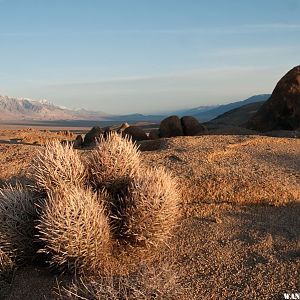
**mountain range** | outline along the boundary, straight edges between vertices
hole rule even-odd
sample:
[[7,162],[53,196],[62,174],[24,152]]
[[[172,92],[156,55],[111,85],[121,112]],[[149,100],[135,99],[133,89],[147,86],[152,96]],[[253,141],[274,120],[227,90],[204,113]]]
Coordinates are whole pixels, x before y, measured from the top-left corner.
[[[71,109],[56,105],[46,100],[34,100],[26,98],[16,98],[0,95],[0,121],[26,121],[30,120],[35,121],[53,121],[64,120],[68,121],[85,120],[95,121],[138,122],[142,121],[159,122],[166,116],[160,115],[146,115],[135,113],[136,114],[120,115],[114,115],[99,111],[90,111],[83,109]],[[194,116],[202,122],[205,122],[213,119],[229,111],[248,104],[265,101],[271,96],[268,94],[259,95],[253,96],[245,100],[222,105],[212,106],[200,106],[192,109],[177,111],[176,113],[172,112],[164,115],[178,114],[179,116],[188,115]]]
[[26,98],[16,98],[0,95],[0,121],[29,121],[27,120],[35,121],[53,121],[64,120],[69,121],[74,120],[107,121],[158,121],[164,116],[158,116],[150,115],[148,116],[140,114],[118,115],[113,115],[105,113],[101,111],[90,111],[83,109],[71,109],[56,105],[46,100],[34,100]]
[[239,107],[235,108],[224,113],[209,121],[210,124],[216,124],[230,126],[243,126],[259,109],[263,104],[266,101],[259,101],[257,102],[249,103]]
[[201,121],[202,122],[206,122],[211,120],[227,112],[240,107],[251,103],[262,102],[266,101],[271,95],[269,94],[259,94],[261,95],[256,95],[243,100],[226,104],[213,106],[208,106],[204,107],[202,106],[187,110],[185,110],[178,112],[178,115],[182,116],[186,115],[190,115],[195,117]]
[[0,119],[3,120],[63,120],[61,119],[67,120],[87,118],[92,119],[99,119],[104,118],[108,115],[102,112],[89,112],[83,109],[77,110],[71,110],[67,108],[55,105],[50,102],[46,100],[34,100],[26,98],[14,98],[6,96],[0,96]]

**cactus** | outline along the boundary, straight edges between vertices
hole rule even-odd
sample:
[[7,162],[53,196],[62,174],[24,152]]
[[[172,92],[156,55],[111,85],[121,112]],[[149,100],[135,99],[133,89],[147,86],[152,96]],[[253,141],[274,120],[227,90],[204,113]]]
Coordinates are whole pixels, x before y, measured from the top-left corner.
[[[5,223],[5,210],[19,222],[0,229],[0,261],[2,265],[9,258],[13,261],[15,257],[24,255],[30,247],[26,248],[33,243],[32,231],[37,230],[36,238],[38,241],[39,251],[48,255],[51,265],[62,270],[68,269],[80,273],[95,273],[111,271],[124,263],[130,256],[135,258],[128,260],[128,264],[138,260],[139,254],[145,250],[154,250],[164,243],[170,235],[178,217],[178,205],[179,199],[176,182],[168,172],[161,168],[148,168],[142,164],[140,154],[136,145],[127,137],[123,137],[115,133],[111,133],[105,138],[100,139],[99,144],[95,150],[87,152],[82,156],[68,144],[62,145],[57,141],[48,143],[34,160],[33,174],[34,186],[40,197],[39,214],[36,213],[32,192],[20,186],[15,188],[7,187],[0,195],[8,205],[0,205],[0,225]],[[37,225],[34,229],[34,221]],[[4,250],[5,256],[1,255]]]
[[126,245],[133,247],[142,247],[146,248],[157,247],[167,239],[170,235],[171,231],[176,223],[178,216],[178,212],[179,194],[177,189],[176,182],[169,173],[162,168],[152,168],[140,173],[130,184],[127,196],[124,198],[119,198],[115,206],[115,216],[117,232],[116,233],[121,242]]
[[34,223],[37,216],[37,209],[36,205],[37,201],[36,197],[33,192],[18,183],[15,187],[8,185],[4,186],[4,188],[0,189],[0,268],[3,269],[5,265],[10,266],[17,260],[22,260],[30,258],[34,255],[34,236],[35,230]]
[[88,165],[90,181],[93,186],[98,189],[106,188],[111,193],[115,195],[121,192],[121,193],[125,191],[131,178],[135,176],[138,172],[141,164],[140,159],[140,153],[137,146],[128,137],[122,138],[122,136],[117,134],[118,133],[111,132],[105,139],[102,137],[99,142],[97,149],[91,152],[88,158]]
[[106,195],[102,193],[98,194],[94,193],[89,189],[74,187],[71,189],[66,188],[51,194],[45,204],[43,213],[37,227],[39,231],[39,237],[44,243],[44,247],[41,251],[52,254],[52,264],[60,268],[66,268],[73,270],[93,272],[97,271],[103,265],[108,253],[110,253],[111,241],[111,235],[107,217],[105,213],[104,203]]
[[71,185],[79,185],[84,182],[86,174],[86,170],[85,166],[76,150],[74,150],[71,144],[62,145],[59,141],[53,141],[46,144],[42,151],[40,151],[33,161],[32,176],[38,188],[48,192],[50,192],[60,188],[60,186]]

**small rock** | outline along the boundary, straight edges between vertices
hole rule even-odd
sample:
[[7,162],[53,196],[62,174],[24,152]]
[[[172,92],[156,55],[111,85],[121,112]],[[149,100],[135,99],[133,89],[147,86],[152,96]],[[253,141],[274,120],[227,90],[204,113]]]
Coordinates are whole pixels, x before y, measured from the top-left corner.
[[159,131],[158,129],[154,129],[150,131],[149,134],[149,138],[150,140],[154,140],[159,139]]
[[103,129],[104,133],[103,134],[105,139],[107,138],[110,133],[115,132],[116,132],[115,128],[111,126],[108,126]]
[[80,133],[76,138],[73,145],[74,148],[78,148],[82,147],[84,140],[83,141],[83,137]]
[[122,124],[117,131],[118,133],[122,133],[123,131],[129,127],[131,126],[126,122]]
[[97,142],[97,141],[103,134],[103,132],[101,128],[97,126],[96,126],[92,128],[85,136],[83,144],[84,147],[91,147],[96,146]]
[[148,136],[147,135],[142,129],[136,126],[128,126],[123,132],[124,135],[129,135],[132,139],[133,141],[137,141],[148,140]]

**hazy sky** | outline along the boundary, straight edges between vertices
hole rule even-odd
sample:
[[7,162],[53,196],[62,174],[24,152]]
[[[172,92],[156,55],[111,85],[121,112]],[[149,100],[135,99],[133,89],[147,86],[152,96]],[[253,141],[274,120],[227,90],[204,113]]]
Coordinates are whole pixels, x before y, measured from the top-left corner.
[[208,1],[192,0],[0,0],[0,94],[40,99],[45,98],[57,104],[75,108],[80,107],[112,113],[127,113],[134,112],[151,113],[240,100],[252,95],[262,93],[270,93],[281,76],[294,66],[300,64],[300,0],[212,0]]

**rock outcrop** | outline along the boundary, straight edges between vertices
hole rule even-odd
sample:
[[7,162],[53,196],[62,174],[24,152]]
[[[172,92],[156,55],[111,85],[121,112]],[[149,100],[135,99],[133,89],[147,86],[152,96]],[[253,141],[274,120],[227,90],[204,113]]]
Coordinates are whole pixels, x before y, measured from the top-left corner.
[[246,127],[259,131],[284,130],[295,130],[300,127],[300,66],[297,66],[289,71],[277,84],[270,98],[266,101],[252,118],[247,122]]
[[204,133],[206,130],[206,128],[202,125],[200,123],[197,119],[191,116],[185,116],[181,118],[181,123],[183,130],[184,135],[189,136],[195,136]]
[[[184,116],[180,120],[178,116],[170,116],[162,121],[159,128],[158,134],[160,138],[164,138],[180,136],[193,136],[200,135],[207,131],[206,127],[201,124],[195,117],[189,116]],[[151,139],[155,139],[156,137],[156,133],[154,132],[150,132],[149,138]]]

